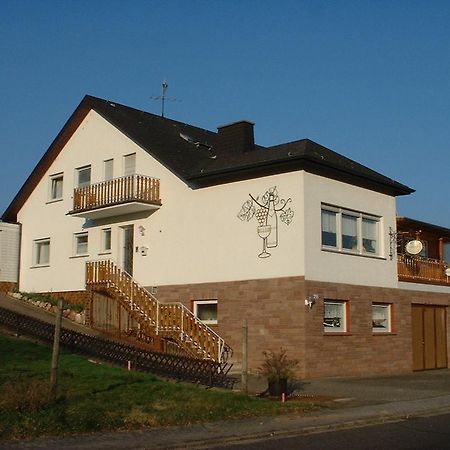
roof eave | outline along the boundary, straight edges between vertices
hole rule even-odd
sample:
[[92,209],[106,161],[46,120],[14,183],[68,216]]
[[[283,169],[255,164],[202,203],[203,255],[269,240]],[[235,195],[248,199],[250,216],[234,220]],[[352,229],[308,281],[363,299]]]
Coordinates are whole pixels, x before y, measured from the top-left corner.
[[312,158],[302,155],[302,157],[265,161],[259,163],[210,172],[198,174],[185,178],[189,185],[194,189],[212,186],[218,184],[225,184],[231,182],[239,181],[299,170],[304,170],[307,172],[341,181],[378,192],[393,196],[408,195],[416,191],[407,186],[394,181],[387,183],[368,177],[328,164],[323,161],[319,162]]

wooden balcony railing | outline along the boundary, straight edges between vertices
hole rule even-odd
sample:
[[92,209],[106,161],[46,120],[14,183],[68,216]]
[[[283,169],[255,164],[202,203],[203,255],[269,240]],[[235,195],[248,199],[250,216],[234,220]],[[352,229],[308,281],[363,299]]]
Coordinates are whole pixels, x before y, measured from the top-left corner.
[[192,354],[221,363],[225,362],[231,350],[225,343],[223,339],[210,328],[196,317],[190,310],[180,303],[162,304],[152,294],[142,287],[126,272],[122,270],[111,260],[86,262],[86,287],[94,291],[106,291],[111,295],[129,311],[133,312],[135,318],[144,331],[149,329],[152,333],[175,340],[183,348]]
[[448,266],[444,262],[437,260],[415,256],[403,255],[398,255],[398,277],[400,281],[404,281],[421,283],[447,285],[450,286],[450,277],[446,276],[445,272]]
[[74,189],[73,204],[73,210],[69,213],[74,214],[85,211],[132,202],[139,202],[157,205],[161,205],[159,180],[151,177],[140,175],[130,175],[78,188]]

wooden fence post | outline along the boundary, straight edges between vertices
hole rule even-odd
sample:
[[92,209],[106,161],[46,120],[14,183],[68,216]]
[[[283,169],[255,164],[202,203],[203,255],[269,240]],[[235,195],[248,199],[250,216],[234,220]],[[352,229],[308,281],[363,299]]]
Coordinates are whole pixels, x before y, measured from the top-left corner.
[[57,387],[58,363],[59,359],[60,339],[62,317],[63,307],[63,299],[59,297],[57,305],[57,311],[55,321],[55,326],[53,348],[51,366],[50,389],[50,394],[52,399],[55,400],[56,399]]

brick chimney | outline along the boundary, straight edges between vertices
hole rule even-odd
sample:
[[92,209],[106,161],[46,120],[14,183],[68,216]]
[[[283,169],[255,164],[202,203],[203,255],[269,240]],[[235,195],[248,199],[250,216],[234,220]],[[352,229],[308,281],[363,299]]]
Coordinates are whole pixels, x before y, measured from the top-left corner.
[[217,152],[223,154],[239,154],[251,151],[255,149],[254,140],[254,123],[248,121],[242,120],[218,127],[217,143],[216,144]]

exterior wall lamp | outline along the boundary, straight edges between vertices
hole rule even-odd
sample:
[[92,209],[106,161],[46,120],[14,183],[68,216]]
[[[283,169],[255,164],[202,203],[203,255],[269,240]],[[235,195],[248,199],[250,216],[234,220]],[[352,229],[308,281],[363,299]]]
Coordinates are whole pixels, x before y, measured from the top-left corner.
[[319,295],[317,294],[310,294],[305,300],[305,306],[309,306],[310,310],[312,308],[314,304],[318,301],[319,297]]

